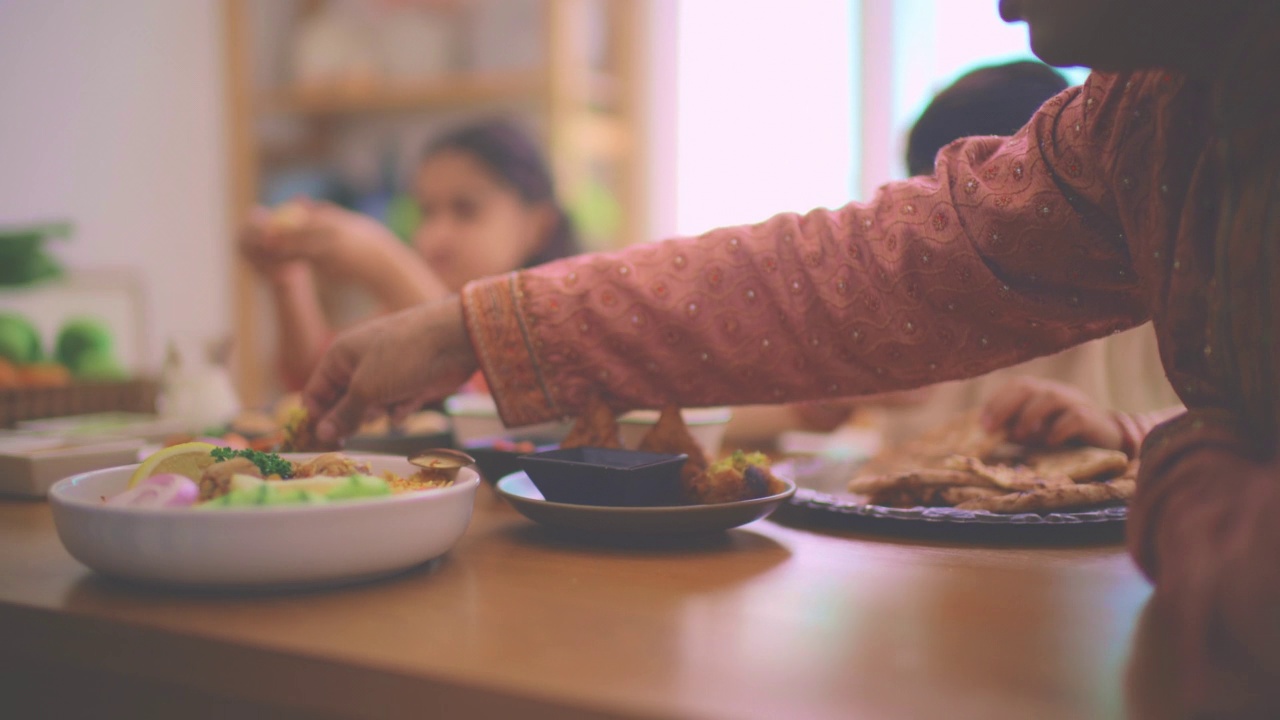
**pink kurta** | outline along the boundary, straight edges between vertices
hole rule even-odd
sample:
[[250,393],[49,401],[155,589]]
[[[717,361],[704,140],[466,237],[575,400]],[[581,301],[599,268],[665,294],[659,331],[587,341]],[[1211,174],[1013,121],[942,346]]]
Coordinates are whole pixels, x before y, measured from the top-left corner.
[[505,421],[515,426],[573,414],[596,391],[620,409],[674,401],[686,406],[793,401],[889,391],[971,376],[1153,320],[1168,377],[1190,412],[1149,439],[1131,522],[1131,546],[1139,562],[1183,615],[1186,648],[1205,658],[1215,653],[1214,633],[1227,632],[1252,644],[1253,659],[1280,673],[1280,622],[1258,636],[1257,624],[1280,598],[1280,577],[1271,569],[1246,582],[1232,562],[1279,566],[1280,538],[1256,548],[1247,538],[1264,507],[1280,525],[1275,461],[1251,456],[1237,438],[1207,329],[1218,186],[1212,173],[1207,90],[1180,75],[1149,73],[1098,75],[1046,103],[1026,128],[1011,138],[973,138],[952,143],[939,154],[935,176],[885,185],[870,203],[775,217],[759,225],[718,229],[699,237],[633,247],[617,253],[578,257],[466,286],[462,296],[471,338]]

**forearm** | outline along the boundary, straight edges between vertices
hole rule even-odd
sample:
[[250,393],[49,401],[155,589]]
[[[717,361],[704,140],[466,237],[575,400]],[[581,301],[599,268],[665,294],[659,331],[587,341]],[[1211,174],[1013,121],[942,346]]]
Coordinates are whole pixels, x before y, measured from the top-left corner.
[[309,268],[295,267],[270,280],[270,287],[274,302],[278,328],[278,356],[284,383],[290,390],[301,388],[320,359],[332,335],[319,300],[314,278]]
[[1229,420],[1194,412],[1154,431],[1144,451],[1138,490],[1130,515],[1130,548],[1142,568],[1155,583],[1155,602],[1171,620],[1179,687],[1186,693],[1187,708],[1212,712],[1221,691],[1239,683],[1280,676],[1280,569],[1275,560],[1280,553],[1280,466],[1275,459],[1255,456],[1239,439]]
[[396,311],[419,304],[441,299],[449,295],[449,291],[414,252],[392,237],[377,236],[364,239],[359,248],[346,254],[341,272],[372,293],[379,303],[389,311]]

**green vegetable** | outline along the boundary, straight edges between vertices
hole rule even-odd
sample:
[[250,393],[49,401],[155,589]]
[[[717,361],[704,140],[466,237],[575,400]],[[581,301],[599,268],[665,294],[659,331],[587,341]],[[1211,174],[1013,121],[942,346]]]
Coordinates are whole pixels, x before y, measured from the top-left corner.
[[216,448],[211,451],[211,455],[219,462],[225,461],[238,457],[242,457],[251,461],[266,476],[276,475],[285,479],[291,478],[293,474],[293,467],[292,463],[276,454],[251,449],[237,450],[229,448]]
[[43,354],[39,332],[27,318],[13,313],[0,313],[0,356],[17,365],[24,365],[40,362],[43,358]]
[[327,493],[326,498],[330,500],[342,500],[387,495],[391,494],[391,489],[385,480],[377,477],[357,475],[352,475],[341,484]]
[[314,504],[383,496],[391,494],[390,487],[384,479],[370,476],[354,475],[344,478],[312,478],[290,481],[264,481],[236,474],[232,481],[232,491],[200,506],[209,509],[237,507]]
[[756,466],[769,469],[771,462],[765,454],[757,452],[746,453],[741,450],[736,450],[732,455],[713,463],[709,469],[711,473],[727,470],[731,468],[739,472],[744,472],[748,466]]

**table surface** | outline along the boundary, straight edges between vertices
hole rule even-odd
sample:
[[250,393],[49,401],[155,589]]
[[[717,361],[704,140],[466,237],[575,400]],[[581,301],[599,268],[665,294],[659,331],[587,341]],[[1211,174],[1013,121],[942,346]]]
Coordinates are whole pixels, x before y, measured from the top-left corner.
[[340,716],[420,716],[425,703],[445,715],[548,717],[844,718],[863,717],[1104,718],[1126,714],[1126,670],[1149,589],[1119,544],[1024,547],[912,541],[762,521],[708,540],[643,546],[603,546],[556,537],[518,515],[486,486],[481,488],[471,526],[457,546],[440,561],[390,580],[320,592],[250,596],[163,592],[117,583],[91,573],[62,549],[46,504],[0,500],[0,643],[41,667],[71,667],[279,710]]

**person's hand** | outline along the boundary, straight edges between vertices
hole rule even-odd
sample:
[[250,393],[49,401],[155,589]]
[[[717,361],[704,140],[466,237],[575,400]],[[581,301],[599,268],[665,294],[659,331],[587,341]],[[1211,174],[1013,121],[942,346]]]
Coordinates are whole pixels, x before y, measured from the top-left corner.
[[1037,378],[1023,377],[1008,383],[989,398],[982,412],[982,424],[989,431],[1005,430],[1012,442],[1043,447],[1057,447],[1072,443],[1117,450],[1123,449],[1124,434],[1113,414],[1097,405],[1082,392],[1070,386]]
[[256,209],[242,234],[241,246],[243,254],[257,267],[273,268],[283,264],[303,262],[330,272],[345,273],[357,257],[386,245],[396,246],[400,242],[373,218],[324,202],[316,202],[305,198],[288,202],[273,210]]
[[284,257],[275,250],[273,239],[281,222],[287,216],[279,215],[280,211],[274,211],[261,207],[255,207],[240,230],[238,238],[238,245],[241,255],[252,268],[265,278],[273,282],[282,280],[289,276],[305,270],[305,263]]
[[387,412],[396,424],[424,403],[441,399],[452,393],[474,373],[478,365],[464,323],[460,300],[454,296],[441,301],[417,306],[367,322],[340,335],[326,352],[304,389],[303,398],[318,440],[328,444],[351,435],[366,420]]

